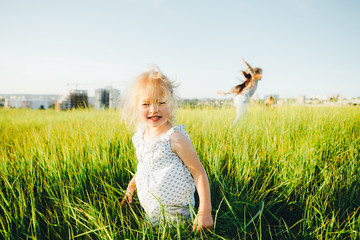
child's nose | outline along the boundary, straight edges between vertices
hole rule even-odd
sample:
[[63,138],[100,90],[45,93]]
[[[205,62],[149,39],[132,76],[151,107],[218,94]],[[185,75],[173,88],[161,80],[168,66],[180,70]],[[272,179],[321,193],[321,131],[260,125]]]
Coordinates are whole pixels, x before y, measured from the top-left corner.
[[158,104],[151,104],[150,107],[150,111],[153,112],[157,112],[158,110]]

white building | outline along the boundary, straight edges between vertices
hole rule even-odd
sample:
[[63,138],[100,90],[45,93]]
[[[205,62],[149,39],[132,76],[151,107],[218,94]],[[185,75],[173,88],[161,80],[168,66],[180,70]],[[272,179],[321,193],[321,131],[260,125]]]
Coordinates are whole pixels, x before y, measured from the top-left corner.
[[22,108],[41,109],[47,109],[55,103],[57,98],[58,98],[58,95],[7,95],[9,96],[5,96],[5,100],[4,107],[7,108]]
[[94,105],[96,110],[105,109],[105,108],[109,108],[111,109],[116,108],[119,106],[120,92],[119,90],[111,87],[107,87],[107,88],[96,89],[95,94],[95,101]]

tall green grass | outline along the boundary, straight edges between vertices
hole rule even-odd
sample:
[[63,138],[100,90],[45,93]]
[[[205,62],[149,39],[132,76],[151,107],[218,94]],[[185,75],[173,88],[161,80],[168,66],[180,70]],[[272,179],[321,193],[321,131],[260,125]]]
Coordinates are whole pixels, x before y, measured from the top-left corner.
[[198,109],[178,109],[178,123],[185,125],[199,156],[207,171],[210,180],[215,228],[211,233],[195,236],[189,226],[183,225],[158,229],[151,227],[144,219],[144,214],[137,200],[131,205],[121,206],[123,192],[136,169],[136,158],[131,139],[134,132],[121,121],[117,111],[80,110],[63,112],[4,109],[0,111],[0,239],[190,239],[194,238],[233,239],[360,239],[360,107],[285,107],[269,109],[256,106],[235,125],[231,125],[236,113],[233,108],[217,109],[208,108]]

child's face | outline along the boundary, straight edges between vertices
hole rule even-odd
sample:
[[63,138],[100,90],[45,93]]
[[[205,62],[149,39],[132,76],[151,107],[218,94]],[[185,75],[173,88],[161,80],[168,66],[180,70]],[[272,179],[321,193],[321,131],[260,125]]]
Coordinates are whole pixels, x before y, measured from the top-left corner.
[[155,99],[144,98],[140,98],[138,105],[138,109],[139,117],[140,121],[148,127],[158,127],[162,126],[167,123],[170,117],[170,108],[168,103],[165,99],[161,98]]

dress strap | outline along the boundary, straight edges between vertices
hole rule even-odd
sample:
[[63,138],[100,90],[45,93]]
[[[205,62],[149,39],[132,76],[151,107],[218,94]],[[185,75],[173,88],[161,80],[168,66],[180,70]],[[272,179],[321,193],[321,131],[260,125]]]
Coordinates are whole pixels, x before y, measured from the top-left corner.
[[175,126],[174,125],[173,130],[171,134],[175,131],[178,131],[182,133],[191,141],[189,134],[185,131],[185,125],[181,125],[183,124]]

